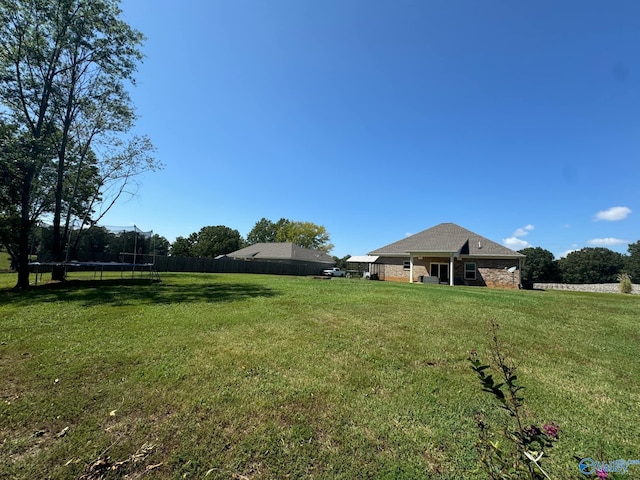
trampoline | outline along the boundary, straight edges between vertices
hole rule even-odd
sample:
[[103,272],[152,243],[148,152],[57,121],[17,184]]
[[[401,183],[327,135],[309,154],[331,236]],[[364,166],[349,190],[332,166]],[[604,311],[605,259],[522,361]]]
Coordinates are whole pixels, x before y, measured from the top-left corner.
[[85,262],[71,261],[69,262],[30,262],[29,264],[31,271],[35,276],[35,283],[37,286],[39,279],[42,283],[42,275],[51,271],[52,267],[63,267],[66,275],[68,270],[73,269],[77,271],[94,271],[94,279],[98,277],[102,280],[104,271],[120,271],[122,279],[125,273],[131,272],[132,279],[138,271],[141,277],[144,273],[148,273],[150,281],[160,281],[160,277],[153,263],[138,263],[116,262]]

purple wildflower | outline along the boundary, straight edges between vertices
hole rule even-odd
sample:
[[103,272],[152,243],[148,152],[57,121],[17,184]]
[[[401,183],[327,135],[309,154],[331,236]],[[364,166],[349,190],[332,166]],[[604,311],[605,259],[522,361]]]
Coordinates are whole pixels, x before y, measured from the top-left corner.
[[551,422],[543,425],[543,428],[547,436],[558,439],[558,434],[560,429],[558,425],[554,422]]
[[606,470],[602,468],[598,468],[597,470],[596,468],[596,475],[598,479],[608,478],[608,474]]

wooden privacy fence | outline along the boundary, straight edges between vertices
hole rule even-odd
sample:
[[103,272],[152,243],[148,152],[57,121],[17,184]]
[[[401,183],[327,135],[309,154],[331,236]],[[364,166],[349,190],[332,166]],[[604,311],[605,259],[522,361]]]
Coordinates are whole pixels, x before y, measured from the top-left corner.
[[155,256],[155,262],[156,270],[160,272],[199,272],[222,273],[243,273],[289,275],[297,275],[299,276],[320,274],[323,269],[328,267],[326,264],[307,262],[274,262],[250,260],[250,261],[227,259],[195,258],[187,257],[161,256]]
[[[212,273],[244,273],[304,276],[309,275],[319,275],[323,269],[330,267],[331,265],[309,262],[272,262],[266,261],[201,258],[173,256],[148,255],[136,255],[135,263],[147,263],[154,264],[156,272],[189,272]],[[91,259],[78,258],[79,261],[124,262],[133,263],[133,254],[129,253],[125,255],[119,254],[93,254]]]

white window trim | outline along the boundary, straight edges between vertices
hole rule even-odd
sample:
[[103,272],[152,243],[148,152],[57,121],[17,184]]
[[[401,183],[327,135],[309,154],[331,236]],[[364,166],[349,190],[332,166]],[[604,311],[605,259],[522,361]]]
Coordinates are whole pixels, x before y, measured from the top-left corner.
[[[464,267],[464,280],[476,280],[477,278],[477,263],[475,262],[465,262]],[[474,266],[473,270],[469,270],[467,267],[468,265],[472,265]],[[467,275],[471,273],[474,274],[472,278]]]

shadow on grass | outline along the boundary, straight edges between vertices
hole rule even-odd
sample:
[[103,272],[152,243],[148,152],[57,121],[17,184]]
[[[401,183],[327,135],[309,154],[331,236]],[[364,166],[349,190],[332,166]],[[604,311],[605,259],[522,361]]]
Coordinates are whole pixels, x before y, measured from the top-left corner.
[[106,280],[72,280],[62,283],[51,283],[33,287],[24,291],[15,291],[10,289],[0,290],[0,303],[8,305],[27,305],[33,302],[77,301],[86,306],[103,305],[120,306],[142,304],[194,303],[201,302],[208,303],[233,301],[256,297],[274,297],[275,291],[262,285],[246,283],[194,283],[176,284],[157,282],[152,282],[148,279],[108,279]]

